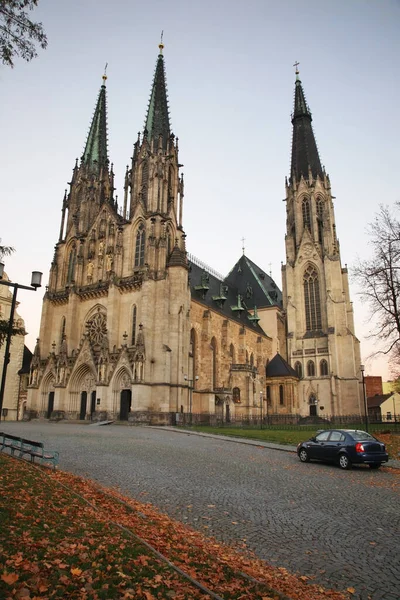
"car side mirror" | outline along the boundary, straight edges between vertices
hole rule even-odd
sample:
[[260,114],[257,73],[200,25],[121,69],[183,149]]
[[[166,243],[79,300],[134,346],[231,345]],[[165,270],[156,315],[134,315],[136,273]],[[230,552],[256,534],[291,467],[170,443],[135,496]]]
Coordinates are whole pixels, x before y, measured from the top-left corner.
[[310,440],[310,441],[315,442],[316,440],[316,438],[315,437],[311,437]]

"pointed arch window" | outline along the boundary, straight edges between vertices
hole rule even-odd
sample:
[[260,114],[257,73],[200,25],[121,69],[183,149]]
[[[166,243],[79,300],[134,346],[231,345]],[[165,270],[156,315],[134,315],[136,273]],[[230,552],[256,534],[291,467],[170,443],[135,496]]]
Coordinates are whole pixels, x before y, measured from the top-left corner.
[[314,266],[310,265],[306,268],[303,279],[306,325],[306,331],[315,331],[321,329],[321,311],[320,298],[318,274]]
[[136,344],[136,337],[137,317],[137,309],[136,305],[133,306],[132,315],[132,331],[131,344],[132,346]]
[[76,259],[77,253],[76,248],[74,245],[70,251],[69,258],[67,276],[67,284],[72,284],[75,280],[75,273]]
[[302,202],[302,207],[303,225],[305,230],[306,228],[311,231],[311,220],[310,207],[310,203],[308,198],[304,198]]
[[232,399],[234,403],[239,403],[241,402],[240,393],[240,388],[238,387],[234,387],[232,391]]
[[141,190],[140,193],[142,199],[145,205],[146,205],[147,201],[148,181],[149,177],[149,168],[148,159],[145,159],[142,164]]
[[174,175],[174,171],[171,165],[168,172],[168,204],[172,202],[173,202],[174,198],[173,189]]
[[321,245],[323,242],[323,223],[324,209],[323,202],[321,198],[318,198],[316,202],[317,221],[318,229],[318,240]]
[[141,223],[138,229],[136,237],[135,258],[134,265],[135,267],[144,265],[145,251],[145,229],[143,223]]
[[315,365],[313,361],[311,360],[309,360],[307,364],[307,376],[312,377],[316,376],[315,375]]
[[297,374],[300,379],[303,377],[303,370],[301,362],[297,361],[294,367]]
[[66,329],[66,320],[65,316],[63,316],[61,321],[60,336],[60,346],[64,338]]
[[284,405],[284,387],[283,385],[279,385],[279,399],[280,405]]
[[328,364],[326,360],[324,358],[320,363],[320,375],[323,376],[327,376],[328,374]]
[[173,248],[173,239],[172,234],[170,230],[168,230],[167,239],[167,257],[169,257],[172,252]]

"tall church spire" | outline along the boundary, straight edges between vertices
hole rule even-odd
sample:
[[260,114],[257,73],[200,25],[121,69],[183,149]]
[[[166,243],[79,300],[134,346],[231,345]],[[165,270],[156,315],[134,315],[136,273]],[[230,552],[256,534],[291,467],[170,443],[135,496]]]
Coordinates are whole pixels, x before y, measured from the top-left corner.
[[312,127],[312,116],[306,101],[301,82],[298,76],[299,74],[296,64],[296,78],[295,87],[294,110],[292,117],[293,131],[292,147],[291,170],[291,177],[295,177],[298,182],[302,175],[308,180],[310,169],[314,179],[318,175],[322,178],[323,172]]
[[106,99],[106,81],[107,77],[104,73],[103,78],[103,84],[100,90],[95,110],[88,135],[84,152],[82,156],[82,164],[86,166],[92,171],[99,175],[100,167],[108,167],[107,138],[107,122]]
[[147,114],[145,125],[145,133],[150,143],[153,139],[154,144],[154,148],[157,148],[160,134],[162,137],[163,149],[166,149],[168,140],[170,136],[170,129],[168,101],[165,77],[165,72],[163,52],[164,45],[161,40],[159,47],[159,51]]

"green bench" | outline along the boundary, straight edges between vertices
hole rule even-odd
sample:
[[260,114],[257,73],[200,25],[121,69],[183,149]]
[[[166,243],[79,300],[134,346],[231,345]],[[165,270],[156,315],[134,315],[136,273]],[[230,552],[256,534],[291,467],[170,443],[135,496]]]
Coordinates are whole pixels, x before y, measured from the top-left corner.
[[29,456],[32,463],[37,459],[42,464],[51,463],[54,469],[58,463],[59,455],[58,451],[49,450],[45,449],[43,443],[15,436],[2,432],[0,432],[1,451],[10,450],[12,457],[17,453],[17,457],[22,458],[25,456]]

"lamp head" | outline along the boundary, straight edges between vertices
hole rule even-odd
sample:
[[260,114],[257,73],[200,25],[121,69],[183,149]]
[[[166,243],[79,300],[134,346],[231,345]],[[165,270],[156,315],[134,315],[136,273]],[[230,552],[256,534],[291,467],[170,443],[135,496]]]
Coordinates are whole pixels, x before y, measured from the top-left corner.
[[188,376],[186,375],[184,375],[184,380],[187,381],[188,380]]
[[31,286],[36,289],[41,286],[42,273],[37,271],[33,271],[32,273]]
[[363,373],[365,369],[365,366],[364,365],[360,365],[360,371]]

